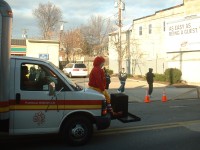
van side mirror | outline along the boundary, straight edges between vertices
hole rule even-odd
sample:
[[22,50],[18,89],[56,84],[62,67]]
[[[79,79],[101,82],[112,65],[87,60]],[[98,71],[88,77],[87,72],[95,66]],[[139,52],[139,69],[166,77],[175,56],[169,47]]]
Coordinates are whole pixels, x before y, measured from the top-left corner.
[[49,85],[49,96],[54,96],[55,94],[55,83],[53,82],[52,81]]

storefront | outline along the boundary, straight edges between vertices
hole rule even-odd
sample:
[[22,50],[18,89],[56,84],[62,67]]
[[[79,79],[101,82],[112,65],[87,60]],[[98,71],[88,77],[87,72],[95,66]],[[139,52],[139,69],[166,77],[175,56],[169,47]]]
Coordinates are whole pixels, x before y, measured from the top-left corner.
[[24,56],[26,56],[26,48],[24,47],[12,47],[11,50],[11,55]]

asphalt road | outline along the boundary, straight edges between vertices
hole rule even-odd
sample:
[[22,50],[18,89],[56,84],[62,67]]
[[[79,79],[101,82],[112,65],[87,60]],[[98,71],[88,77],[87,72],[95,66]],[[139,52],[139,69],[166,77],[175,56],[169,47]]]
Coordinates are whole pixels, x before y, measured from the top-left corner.
[[[178,100],[170,100],[166,102],[162,102],[159,100],[152,101],[149,103],[144,103],[142,98],[141,101],[131,101],[128,105],[128,111],[132,114],[139,116],[142,120],[137,122],[123,123],[118,120],[112,120],[110,128],[102,131],[98,131],[94,130],[94,134],[91,140],[86,145],[78,147],[72,147],[66,144],[56,135],[46,135],[26,136],[4,137],[0,137],[0,146],[2,150],[10,149],[29,150],[63,150],[67,149],[69,150],[74,149],[79,150],[103,150],[101,149],[130,150],[134,149],[137,150],[182,150],[200,150],[200,100],[187,98],[181,99]],[[131,86],[136,86],[133,88],[141,89],[146,86],[144,82],[139,83],[133,85],[131,82],[129,82],[130,86],[130,91],[127,90],[128,94],[133,93]],[[76,78],[72,80],[74,80],[82,85],[87,84],[87,79],[82,79]],[[116,82],[111,84],[111,90],[115,91],[118,84],[117,79]],[[158,85],[158,88],[162,87],[164,85]],[[134,81],[135,83],[138,81]]]
[[109,148],[117,150],[128,150],[132,149],[139,150],[144,150],[148,149],[153,150],[200,150],[200,100],[174,100],[166,103],[162,103],[157,101],[150,103],[141,103],[135,102],[129,104],[129,112],[138,116],[141,117],[141,121],[137,122],[127,123],[123,123],[117,120],[113,120],[109,129],[101,131],[94,131],[94,135],[90,141],[86,145],[78,147],[72,147],[65,144],[63,142],[58,136],[54,135],[23,136],[18,137],[6,138],[1,138],[0,145],[2,150],[14,148],[15,149],[26,150],[30,149],[35,150],[63,150],[67,149],[86,150],[100,150]]

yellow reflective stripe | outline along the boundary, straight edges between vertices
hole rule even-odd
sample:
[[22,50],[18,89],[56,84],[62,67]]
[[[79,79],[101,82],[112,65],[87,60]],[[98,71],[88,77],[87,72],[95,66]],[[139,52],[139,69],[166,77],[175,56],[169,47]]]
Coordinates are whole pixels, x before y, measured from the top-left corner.
[[0,107],[0,113],[7,112],[9,111],[9,106],[5,106],[7,107]]

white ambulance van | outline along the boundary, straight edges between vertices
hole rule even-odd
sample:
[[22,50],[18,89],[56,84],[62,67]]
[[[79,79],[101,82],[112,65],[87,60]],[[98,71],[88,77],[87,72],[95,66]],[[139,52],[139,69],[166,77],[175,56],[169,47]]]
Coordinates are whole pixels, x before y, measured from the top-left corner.
[[12,15],[12,11],[8,3],[2,0],[0,2],[0,133],[4,132],[9,135],[23,135],[38,134],[57,133],[61,133],[66,140],[67,143],[75,145],[81,145],[86,143],[90,138],[93,132],[93,125],[95,125],[99,130],[108,128],[110,125],[110,114],[107,113],[105,96],[91,89],[83,89],[72,82],[66,75],[50,62],[41,59],[25,57],[10,56],[11,39]]

